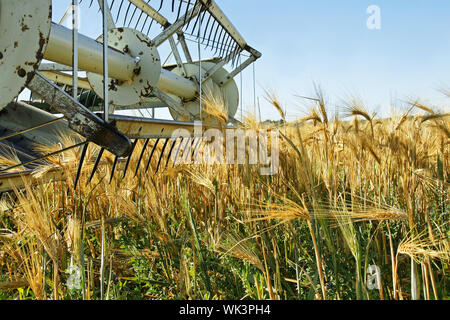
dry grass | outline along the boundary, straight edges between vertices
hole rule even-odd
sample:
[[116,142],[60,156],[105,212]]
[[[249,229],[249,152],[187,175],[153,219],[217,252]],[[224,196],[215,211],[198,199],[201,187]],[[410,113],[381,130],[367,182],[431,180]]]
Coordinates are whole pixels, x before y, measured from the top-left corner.
[[[351,121],[331,120],[325,96],[318,86],[310,112],[303,118],[280,127],[280,170],[276,176],[261,176],[258,165],[174,165],[164,158],[155,174],[162,143],[157,147],[147,173],[142,169],[133,176],[144,142],[138,143],[127,174],[123,179],[120,167],[109,184],[113,155],[106,153],[91,184],[87,180],[99,149],[93,145],[89,147],[83,172],[77,190],[72,189],[80,151],[75,149],[50,159],[47,165],[36,169],[35,176],[43,176],[51,169],[64,170],[67,180],[34,186],[28,185],[1,199],[0,245],[1,297],[20,297],[15,285],[25,278],[34,299],[91,299],[101,297],[99,277],[101,272],[106,297],[117,299],[145,298],[158,296],[170,299],[330,299],[410,299],[413,278],[423,293],[419,297],[443,299],[448,296],[448,266],[449,248],[448,235],[450,145],[448,116],[417,102],[401,115],[390,119],[376,119],[361,102],[350,101],[344,113]],[[68,290],[66,269],[70,261],[82,267],[83,287],[78,293]],[[383,269],[381,290],[372,292],[366,289],[365,270],[373,263]],[[207,113],[224,122],[226,113],[224,103],[213,99],[205,104]],[[38,147],[41,152],[51,152],[75,143],[78,138],[65,136],[59,145]],[[248,115],[243,127],[258,130],[264,127],[252,115]],[[284,108],[274,94],[268,94],[268,99],[285,120]],[[410,273],[411,259],[422,267],[414,274]],[[142,167],[149,161],[151,142],[141,162]],[[2,159],[3,164],[17,164],[17,158]],[[426,114],[415,116],[412,109],[418,109]]]

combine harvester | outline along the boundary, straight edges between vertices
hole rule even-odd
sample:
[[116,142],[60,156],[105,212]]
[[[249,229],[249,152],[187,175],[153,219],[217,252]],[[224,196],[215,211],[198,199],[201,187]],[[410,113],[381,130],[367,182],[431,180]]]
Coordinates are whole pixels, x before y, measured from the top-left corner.
[[[158,165],[163,157],[170,158],[175,149],[190,147],[194,152],[197,142],[194,137],[182,142],[172,138],[172,133],[179,128],[194,133],[194,121],[202,120],[204,130],[218,122],[213,117],[202,113],[202,99],[207,92],[219,94],[227,109],[228,123],[239,124],[235,117],[239,104],[239,91],[234,78],[262,55],[248,44],[213,0],[94,0],[74,1],[67,13],[76,13],[79,8],[96,12],[103,25],[96,40],[79,34],[76,23],[70,29],[52,21],[52,0],[0,0],[0,146],[3,155],[14,154],[21,163],[0,166],[0,192],[12,190],[13,186],[20,187],[27,178],[32,179],[33,170],[46,163],[47,158],[77,147],[81,153],[75,180],[78,181],[88,146],[92,142],[100,147],[91,176],[95,173],[105,149],[115,155],[111,178],[118,162],[128,163],[138,140],[144,140],[144,147],[139,157],[138,167],[148,146],[154,145],[149,162],[158,143],[163,146]],[[36,144],[57,145],[63,132],[75,132],[83,138],[79,143],[48,154],[35,151]],[[128,109],[152,110],[153,117],[136,117],[116,115],[115,111]],[[198,55],[208,49],[215,58],[193,61],[187,41],[192,41],[199,50]],[[169,47],[176,63],[162,66],[159,50],[164,44]],[[168,108],[174,121],[154,119],[154,108]],[[32,92],[30,101],[18,101],[27,88]],[[47,175],[46,181],[63,178],[57,172]],[[233,71],[227,72],[226,65]]]

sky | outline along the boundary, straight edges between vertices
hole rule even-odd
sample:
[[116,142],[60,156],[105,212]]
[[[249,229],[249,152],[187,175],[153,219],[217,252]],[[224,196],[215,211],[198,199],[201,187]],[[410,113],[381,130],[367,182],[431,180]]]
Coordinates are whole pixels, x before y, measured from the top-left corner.
[[[302,117],[310,102],[297,96],[313,96],[315,84],[321,87],[332,109],[339,108],[351,97],[359,97],[372,111],[376,111],[380,116],[389,116],[393,105],[399,105],[404,101],[418,98],[445,111],[449,110],[450,100],[441,93],[442,89],[450,89],[450,1],[446,0],[313,0],[215,0],[249,44],[263,54],[262,58],[255,63],[256,85],[256,96],[259,101],[262,120],[279,118],[279,114],[265,99],[265,90],[275,93],[285,109],[289,119]],[[254,111],[253,68],[249,67],[242,75],[243,91],[242,95],[244,111]],[[90,10],[81,18],[81,32],[93,37],[102,17],[94,10]],[[368,13],[367,9],[375,4],[380,10],[380,29],[368,29],[367,20],[373,17],[373,12]],[[54,1],[53,18],[56,22],[62,17],[70,1]],[[236,80],[239,87],[241,80],[239,76]],[[166,52],[161,52],[162,59]],[[161,114],[162,119],[167,115]]]

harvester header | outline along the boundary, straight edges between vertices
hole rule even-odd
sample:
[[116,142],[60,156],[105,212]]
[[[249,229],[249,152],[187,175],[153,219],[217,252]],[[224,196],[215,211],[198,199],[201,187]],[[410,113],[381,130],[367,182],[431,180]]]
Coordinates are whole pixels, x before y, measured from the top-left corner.
[[[156,0],[152,1],[134,0],[99,0],[83,1],[73,0],[63,19],[52,22],[52,6],[57,2],[50,0],[0,0],[0,69],[2,77],[0,88],[0,144],[6,150],[11,150],[23,161],[18,165],[0,169],[0,174],[10,174],[12,169],[23,168],[27,170],[45,161],[47,155],[37,153],[31,146],[36,143],[59,143],[55,132],[74,131],[85,139],[72,147],[86,149],[90,142],[101,147],[100,157],[106,149],[120,159],[130,157],[138,140],[145,139],[170,140],[167,134],[179,128],[193,126],[194,121],[203,121],[206,126],[217,126],[219,120],[202,110],[202,100],[208,93],[220,97],[228,123],[239,124],[235,118],[240,102],[235,77],[262,56],[250,46],[214,0]],[[103,23],[95,39],[79,33],[76,17],[81,9],[97,14]],[[153,117],[119,117],[115,111],[128,109],[152,111]],[[155,108],[168,108],[174,121],[159,121],[153,118]],[[160,47],[167,45],[175,63],[167,64],[160,57]],[[71,29],[64,26],[63,21],[71,12],[74,16]],[[198,51],[199,59],[193,60],[192,44]],[[211,52],[211,58],[201,57],[201,52]],[[30,99],[22,101],[26,92],[31,92]]]

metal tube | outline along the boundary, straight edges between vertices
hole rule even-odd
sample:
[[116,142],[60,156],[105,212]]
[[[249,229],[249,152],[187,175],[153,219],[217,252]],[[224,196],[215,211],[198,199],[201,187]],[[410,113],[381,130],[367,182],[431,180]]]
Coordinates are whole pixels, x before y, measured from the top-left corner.
[[200,117],[201,121],[203,119],[202,108],[203,110],[202,101],[203,90],[202,86],[203,84],[202,77],[202,57],[201,52],[200,35],[202,27],[201,22],[202,24],[202,19],[199,19],[198,39],[198,45],[199,65],[199,76],[198,80],[199,84],[199,101]]
[[158,88],[167,93],[175,95],[181,98],[190,99],[194,98],[198,92],[197,86],[194,82],[190,80],[177,75],[167,70],[162,69],[160,79],[157,85]]
[[108,68],[109,70],[108,55],[109,51],[108,44],[108,29],[107,8],[109,11],[107,0],[103,0],[102,12],[103,20],[103,84],[104,118],[105,122],[109,122],[109,100],[108,75],[109,75]]
[[73,76],[72,74],[73,80],[73,98],[76,99],[78,98],[78,41],[79,35],[78,30],[79,26],[78,25],[79,13],[78,0],[72,0],[72,40],[73,40],[72,44],[73,50]]
[[[72,31],[60,25],[53,24],[50,37],[44,57],[47,60],[69,66],[73,65],[72,56]],[[103,75],[103,45],[96,41],[83,35],[79,34],[78,45],[78,69]],[[189,100],[195,98],[198,93],[198,88],[196,84],[190,80],[177,75],[165,69],[161,69],[161,75],[157,87],[166,93],[175,95],[181,98]],[[113,48],[108,48],[108,73],[111,78],[117,79],[123,81],[129,81],[133,78],[136,65],[135,59]]]
[[[65,65],[72,66],[72,34],[71,30],[56,24],[52,24],[50,36],[44,57],[45,59]],[[78,69],[99,74],[103,74],[103,45],[95,40],[79,34],[78,49]],[[134,70],[136,67],[136,62],[134,58],[110,47],[108,51],[109,77],[123,81],[128,81],[132,79],[134,74]]]

